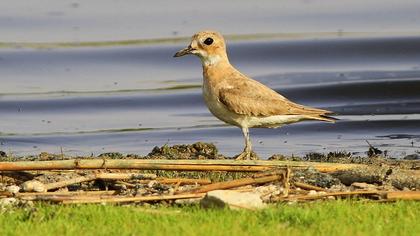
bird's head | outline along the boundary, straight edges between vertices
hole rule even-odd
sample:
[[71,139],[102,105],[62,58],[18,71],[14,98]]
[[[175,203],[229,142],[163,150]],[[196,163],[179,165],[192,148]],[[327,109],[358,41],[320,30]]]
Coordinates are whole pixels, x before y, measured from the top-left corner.
[[178,57],[183,56],[188,54],[192,54],[197,55],[205,66],[214,65],[222,61],[227,61],[227,58],[225,42],[223,37],[220,33],[213,31],[203,31],[193,35],[191,42],[189,46],[177,52],[173,57]]

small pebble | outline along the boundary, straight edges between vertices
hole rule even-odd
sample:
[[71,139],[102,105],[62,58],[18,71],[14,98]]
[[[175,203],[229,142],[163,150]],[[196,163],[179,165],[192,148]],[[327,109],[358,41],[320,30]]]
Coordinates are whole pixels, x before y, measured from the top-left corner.
[[11,185],[6,187],[6,191],[11,193],[14,194],[18,193],[20,191],[20,187],[16,185]]
[[31,181],[27,181],[22,184],[21,187],[24,192],[46,192],[47,190],[44,184],[39,181],[35,180],[29,180]]
[[157,183],[158,185],[158,182],[154,180],[150,181],[147,185],[149,188],[153,188]]
[[173,195],[175,193],[175,189],[173,188],[169,188],[167,191],[169,195]]
[[318,195],[317,191],[313,190],[310,190],[307,195],[312,196]]

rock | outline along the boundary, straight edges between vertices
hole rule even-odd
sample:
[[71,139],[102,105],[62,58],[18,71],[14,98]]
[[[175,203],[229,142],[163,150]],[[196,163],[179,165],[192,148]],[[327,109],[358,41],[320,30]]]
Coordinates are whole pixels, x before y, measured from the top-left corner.
[[260,209],[266,206],[262,201],[259,194],[251,192],[239,192],[231,190],[215,190],[207,193],[205,197],[199,202],[203,208],[223,208],[228,207],[231,209]]
[[317,191],[313,190],[310,190],[307,195],[311,196],[315,196],[318,195]]
[[113,189],[121,191],[126,191],[128,189],[126,185],[127,184],[117,183],[112,185]]
[[160,184],[155,180],[153,180],[151,181],[146,185],[150,188],[153,188],[154,186]]
[[272,197],[280,195],[282,192],[283,194],[284,188],[282,187],[280,187],[273,184],[271,184],[269,185],[256,187],[253,192],[259,195],[263,202],[269,202]]
[[18,193],[20,191],[20,187],[16,185],[11,185],[6,187],[6,191],[11,193],[14,194]]
[[170,187],[168,190],[167,190],[169,195],[174,195],[175,193],[175,189]]
[[412,155],[408,155],[403,158],[405,160],[420,160],[420,155],[418,154],[410,154]]
[[27,181],[22,184],[21,187],[24,192],[46,192],[47,190],[44,184],[39,181],[35,180],[29,180],[31,181]]
[[0,151],[0,157],[7,157],[7,156],[6,152],[2,151]]

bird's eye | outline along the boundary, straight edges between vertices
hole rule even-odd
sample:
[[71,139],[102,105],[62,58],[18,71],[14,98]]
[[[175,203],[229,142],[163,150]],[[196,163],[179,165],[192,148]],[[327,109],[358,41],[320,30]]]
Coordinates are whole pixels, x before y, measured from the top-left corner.
[[213,39],[209,37],[210,38],[205,39],[204,44],[209,45],[211,45],[212,44],[214,40]]

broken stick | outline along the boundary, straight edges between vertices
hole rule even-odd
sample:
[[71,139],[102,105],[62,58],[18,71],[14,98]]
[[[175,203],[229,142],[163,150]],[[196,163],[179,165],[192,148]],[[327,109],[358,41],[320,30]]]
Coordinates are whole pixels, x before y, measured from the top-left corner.
[[280,197],[276,200],[281,201],[294,201],[313,200],[320,199],[331,196],[337,197],[340,196],[348,196],[367,195],[377,195],[382,193],[376,190],[371,190],[373,191],[361,191],[341,192],[337,192],[325,193],[317,195],[300,195],[296,196]]
[[76,197],[64,197],[44,198],[39,200],[47,200],[64,204],[70,204],[93,203],[117,203],[140,202],[157,201],[170,200],[183,199],[200,198],[204,197],[205,193],[196,193],[192,194],[174,195],[155,196],[151,196],[129,197],[110,197],[104,198],[91,196],[87,197],[78,196]]
[[322,191],[326,191],[325,189],[320,187],[311,185],[309,184],[298,182],[294,182],[293,184],[297,187],[298,187],[305,190],[309,190]]
[[362,167],[366,165],[356,164],[324,163],[310,162],[280,161],[245,161],[223,160],[150,160],[128,159],[119,160],[117,159],[74,159],[72,160],[46,161],[28,161],[6,162],[0,162],[0,171],[36,170],[51,170],[98,169],[130,169],[153,170],[193,171],[228,171],[251,172],[256,172],[268,170],[279,167],[302,168],[312,167],[321,172],[334,172],[340,170],[345,170]]
[[142,180],[147,179],[156,179],[156,175],[154,174],[127,173],[94,173],[83,176],[79,176],[71,179],[50,183],[45,184],[40,182],[36,180],[31,180],[26,182],[22,184],[22,189],[26,192],[46,192],[46,191],[65,187],[73,184],[91,181],[98,179],[109,180],[133,179],[138,179]]
[[273,175],[271,176],[266,176],[258,178],[245,178],[234,180],[222,182],[215,183],[203,186],[195,190],[193,190],[193,193],[205,193],[214,190],[220,190],[233,188],[247,185],[256,184],[260,184],[274,181],[283,179],[283,175]]
[[386,194],[386,198],[389,200],[420,200],[420,191],[394,191],[392,192],[387,192]]

